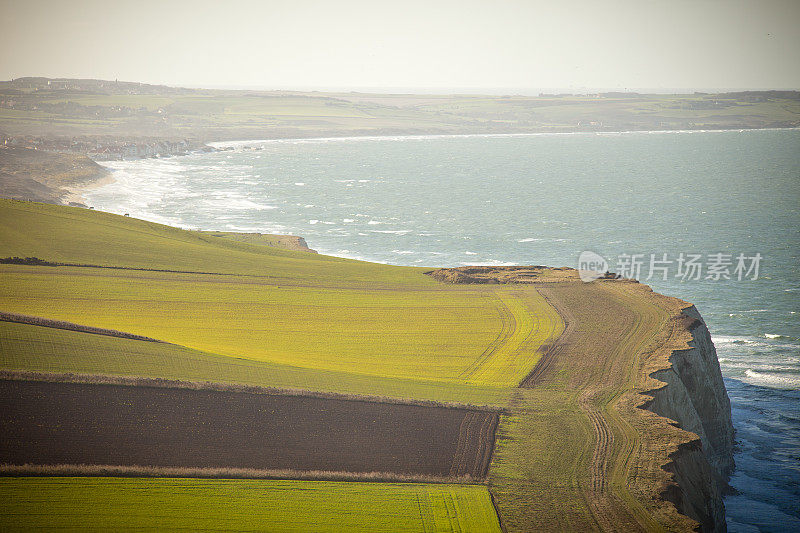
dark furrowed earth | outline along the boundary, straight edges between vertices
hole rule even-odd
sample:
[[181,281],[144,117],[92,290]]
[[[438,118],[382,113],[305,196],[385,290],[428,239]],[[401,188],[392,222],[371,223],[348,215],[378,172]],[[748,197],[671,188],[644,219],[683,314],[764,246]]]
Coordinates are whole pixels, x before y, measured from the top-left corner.
[[383,472],[414,476],[468,476],[481,479],[487,474],[499,413],[468,409],[302,396],[80,383],[0,380],[0,463],[15,465],[104,465],[194,468],[238,468],[243,469],[351,472],[356,473]]

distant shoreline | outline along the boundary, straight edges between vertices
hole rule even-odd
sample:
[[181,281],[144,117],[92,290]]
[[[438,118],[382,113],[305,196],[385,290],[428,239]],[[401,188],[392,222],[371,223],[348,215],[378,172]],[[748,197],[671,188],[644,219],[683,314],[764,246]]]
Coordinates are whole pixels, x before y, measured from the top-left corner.
[[[633,129],[616,131],[606,130],[589,131],[583,130],[498,133],[445,133],[437,134],[407,133],[396,133],[381,135],[347,135],[316,137],[302,137],[294,136],[254,139],[245,139],[225,141],[212,141],[205,143],[201,149],[168,155],[160,155],[133,157],[122,160],[131,160],[178,157],[203,152],[209,153],[223,151],[233,151],[239,148],[253,149],[259,145],[278,143],[387,141],[422,140],[470,138],[510,138],[548,136],[587,135],[608,136],[646,134],[650,135],[667,134],[720,133],[737,132],[741,133],[755,131],[800,131],[800,127],[750,127],[744,128],[662,129]],[[51,189],[50,193],[42,192],[38,201],[77,206],[88,206],[84,193],[115,182],[114,172],[103,165],[104,160],[96,160],[86,156],[103,168],[103,172],[83,182],[70,184],[57,189]],[[60,153],[37,150],[37,152]]]
[[217,151],[226,151],[239,146],[246,146],[259,143],[277,143],[295,141],[340,141],[381,140],[417,140],[448,138],[496,138],[521,137],[576,135],[609,135],[642,134],[695,133],[713,133],[759,131],[781,131],[800,130],[800,126],[795,127],[766,127],[732,128],[676,129],[609,130],[598,130],[594,131],[580,130],[500,133],[457,133],[425,134],[411,133],[407,134],[397,133],[382,135],[350,135],[315,137],[280,137],[256,139],[245,139],[225,141],[210,141],[205,144]]

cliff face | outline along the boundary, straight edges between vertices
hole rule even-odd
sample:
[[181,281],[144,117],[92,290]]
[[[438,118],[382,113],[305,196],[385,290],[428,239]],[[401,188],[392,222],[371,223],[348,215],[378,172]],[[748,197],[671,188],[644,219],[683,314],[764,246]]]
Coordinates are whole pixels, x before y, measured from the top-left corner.
[[649,393],[653,399],[645,406],[648,410],[677,422],[680,428],[695,434],[698,438],[682,444],[670,457],[673,461],[664,468],[673,474],[677,485],[666,490],[664,497],[674,503],[679,511],[697,520],[704,531],[726,531],[725,516],[722,495],[734,466],[733,456],[734,430],[731,419],[731,409],[716,353],[707,328],[696,308],[692,306],[683,311],[691,338],[688,349],[674,350],[670,359],[671,366],[653,372],[650,376],[667,384]]
[[67,203],[72,200],[78,201],[70,192],[70,188],[85,186],[110,177],[110,172],[84,155],[68,153],[49,152],[37,149],[13,148],[0,146],[0,197],[25,200],[39,201],[49,203]]

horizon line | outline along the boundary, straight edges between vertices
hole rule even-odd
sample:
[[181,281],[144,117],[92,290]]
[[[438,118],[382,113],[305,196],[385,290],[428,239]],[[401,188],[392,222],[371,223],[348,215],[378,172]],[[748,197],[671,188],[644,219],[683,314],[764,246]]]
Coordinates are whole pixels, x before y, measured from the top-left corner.
[[324,85],[251,84],[179,83],[166,82],[138,81],[85,77],[19,76],[0,81],[0,83],[11,83],[25,79],[102,81],[112,83],[129,83],[177,88],[217,90],[270,91],[342,93],[385,94],[445,95],[457,94],[538,96],[540,94],[553,94],[576,95],[615,92],[649,94],[676,94],[778,91],[800,91],[800,87],[619,87],[582,86],[566,87],[553,86],[531,87],[475,86],[398,86],[380,85],[376,86],[362,85],[345,86],[337,85],[328,86]]

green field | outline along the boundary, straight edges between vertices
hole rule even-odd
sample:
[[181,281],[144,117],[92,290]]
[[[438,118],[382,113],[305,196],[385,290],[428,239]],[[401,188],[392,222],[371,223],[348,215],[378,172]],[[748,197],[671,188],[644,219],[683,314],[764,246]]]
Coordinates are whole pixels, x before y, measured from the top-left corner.
[[352,287],[383,286],[388,288],[408,285],[436,287],[436,282],[420,275],[421,269],[381,265],[239,242],[135,219],[79,208],[56,207],[45,204],[0,199],[0,257],[17,256],[34,256],[51,261],[110,266],[176,270],[262,276],[281,283],[323,286],[333,284]]
[[[416,269],[386,266],[236,242],[117,216],[85,210],[9,201],[0,202],[0,256],[35,256],[49,261],[196,271],[227,271],[229,275],[220,275],[98,268],[9,265],[1,266],[0,310],[119,330],[162,340],[202,352],[311,370],[495,388],[516,386],[538,362],[539,348],[560,334],[560,318],[532,288],[442,285]],[[295,382],[273,385],[297,387]]]
[[[54,372],[218,382],[371,396],[506,407],[515,388],[539,360],[542,345],[551,343],[564,327],[558,315],[532,287],[442,284],[423,274],[427,270],[374,264],[267,246],[273,239],[205,234],[89,210],[0,199],[0,257],[37,257],[47,261],[91,266],[0,265],[0,310],[139,334],[171,343],[158,343],[0,321],[0,370]],[[499,531],[498,520],[485,486],[322,482],[91,478],[0,479],[3,520],[20,528],[151,528],[388,531]]]
[[357,394],[398,399],[410,399],[502,407],[506,405],[513,390],[506,387],[479,386],[470,384],[418,380],[411,378],[388,378],[347,372],[327,371],[217,355],[168,344],[156,343],[22,324],[0,321],[0,370],[90,374],[133,377],[159,378],[197,382],[212,382],[348,394]]
[[484,532],[501,531],[486,487],[463,485],[251,480],[153,479],[117,478],[0,478],[0,517],[3,531],[24,531],[32,529],[61,530],[177,530],[258,531],[445,532],[457,531]]

